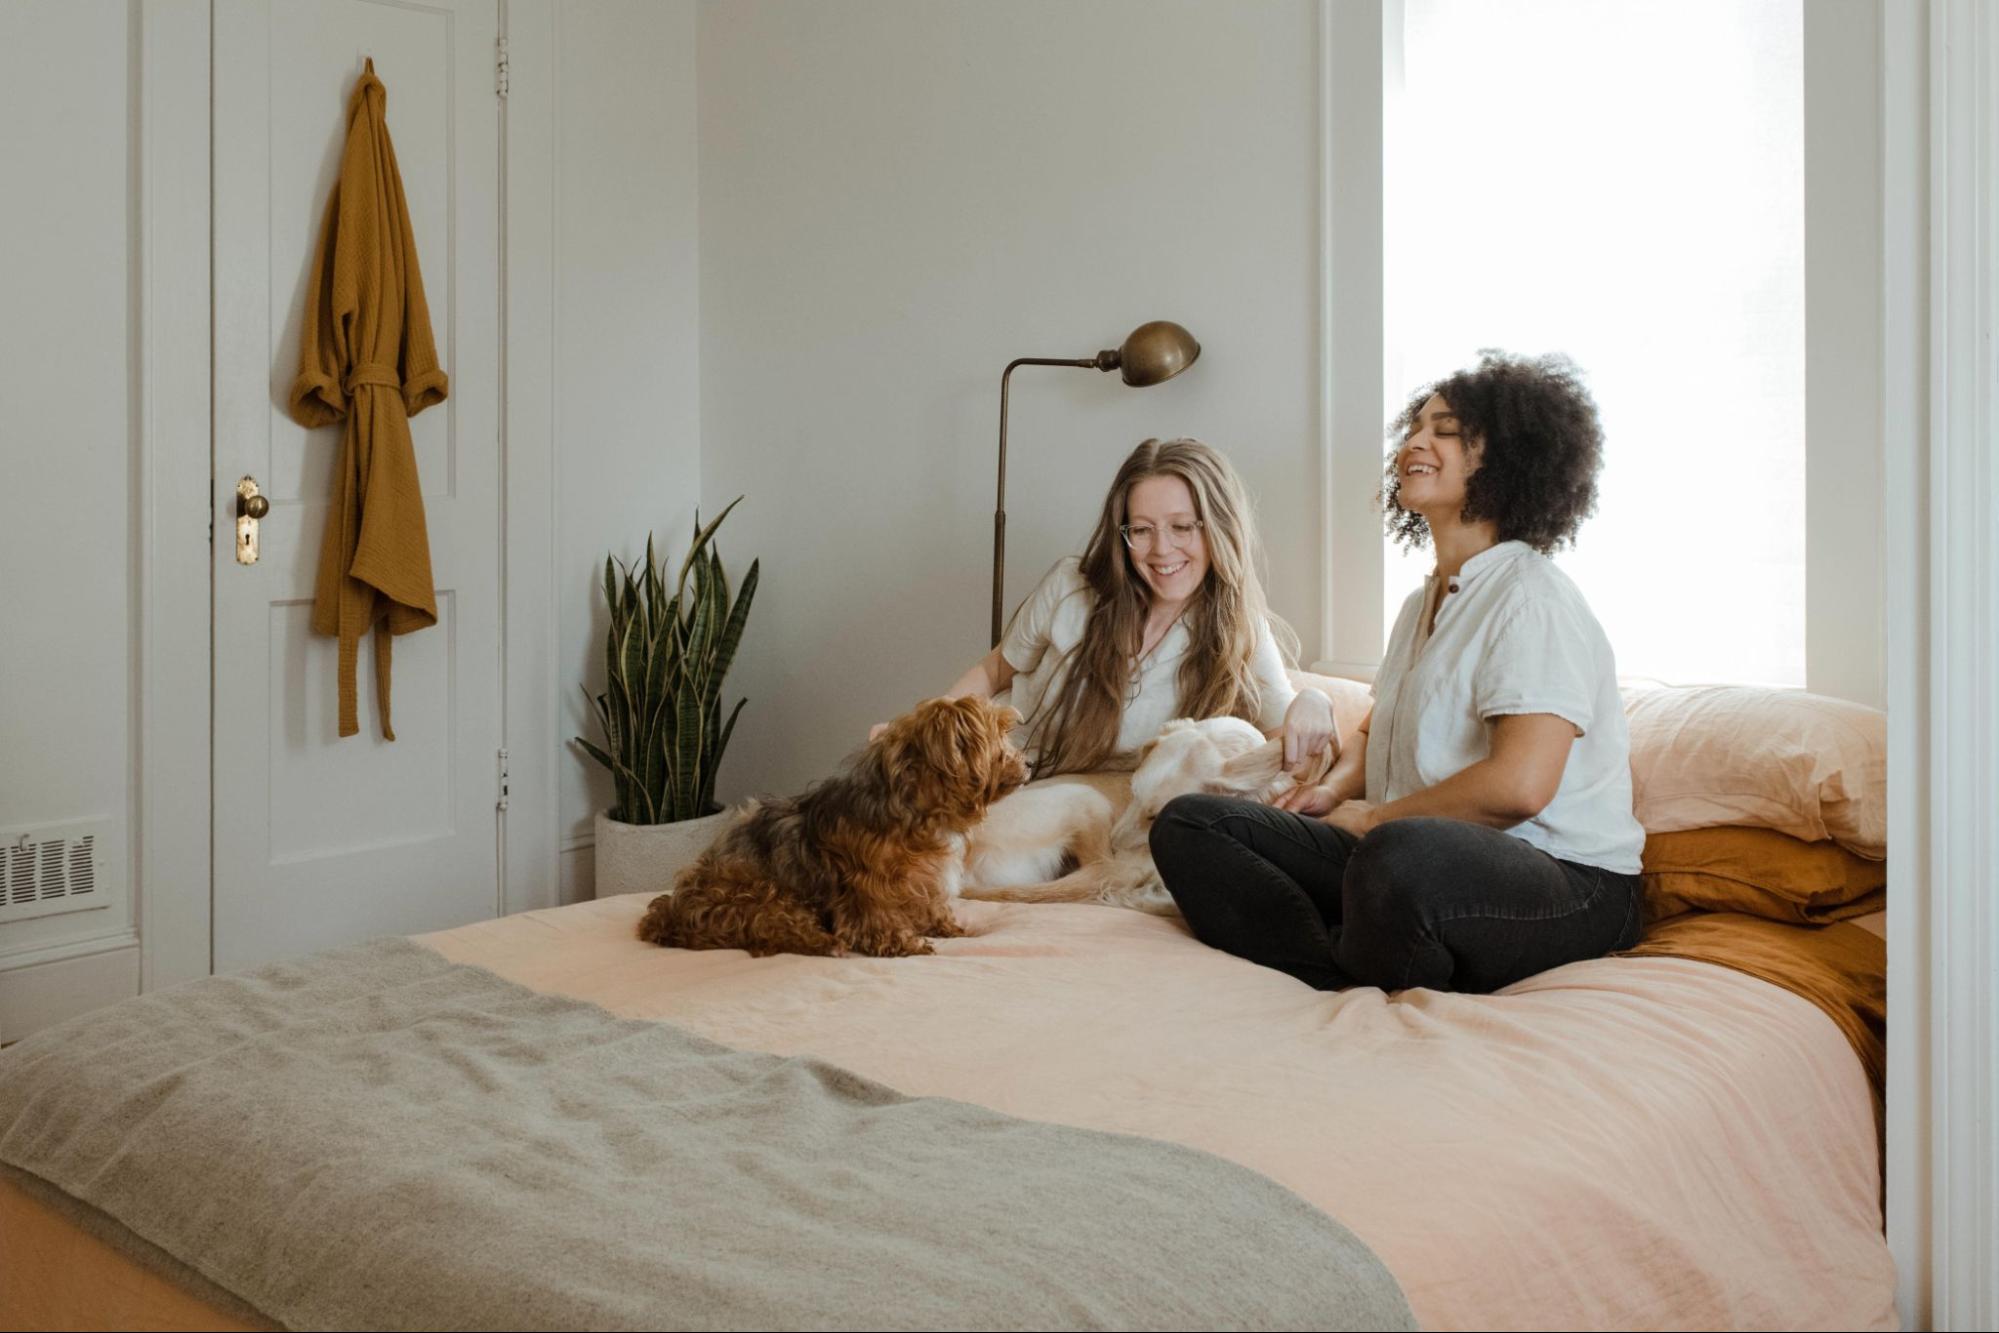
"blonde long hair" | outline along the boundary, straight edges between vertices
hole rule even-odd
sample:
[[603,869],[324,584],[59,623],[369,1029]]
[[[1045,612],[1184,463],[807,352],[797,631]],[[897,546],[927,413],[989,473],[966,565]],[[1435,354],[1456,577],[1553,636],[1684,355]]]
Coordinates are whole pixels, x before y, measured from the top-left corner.
[[1255,721],[1261,710],[1261,690],[1251,667],[1261,628],[1268,620],[1288,657],[1296,653],[1290,628],[1270,618],[1258,566],[1261,550],[1248,497],[1236,472],[1221,453],[1197,439],[1142,441],[1118,468],[1080,563],[1080,571],[1093,597],[1083,637],[1058,664],[1059,682],[1052,698],[1040,710],[1030,732],[1038,776],[1097,768],[1114,753],[1128,688],[1141,647],[1152,593],[1134,566],[1121,532],[1132,487],[1152,477],[1176,477],[1192,493],[1208,555],[1209,569],[1183,614],[1191,641],[1178,675],[1178,716],[1202,718],[1232,715]]

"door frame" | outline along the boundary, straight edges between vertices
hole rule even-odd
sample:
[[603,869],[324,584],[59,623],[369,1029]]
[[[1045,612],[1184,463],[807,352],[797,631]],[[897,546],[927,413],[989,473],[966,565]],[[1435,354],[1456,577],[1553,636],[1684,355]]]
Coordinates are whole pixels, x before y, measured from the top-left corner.
[[141,991],[211,973],[211,582],[212,378],[210,102],[210,7],[145,0],[140,10],[140,256],[136,298],[140,325],[138,508],[139,520],[138,879],[133,900],[141,945]]
[[1888,536],[1889,810],[1888,974],[1887,1231],[1898,1269],[1898,1310],[1906,1328],[1986,1327],[1999,1309],[1999,1278],[1991,1263],[1999,1205],[1999,1091],[1989,1072],[1989,1054],[1999,1039],[1999,984],[1993,974],[1995,859],[1999,846],[1990,815],[1999,798],[1999,543],[1999,476],[1991,452],[1999,415],[1990,359],[1999,250],[1999,155],[1990,126],[1999,94],[1999,21],[1979,0],[1920,0],[1883,9],[1885,324]]
[[[140,327],[138,489],[139,538],[138,879],[135,895],[144,991],[213,973],[213,625],[211,540],[232,540],[213,472],[212,41],[214,4],[140,0],[138,61],[141,96],[139,173],[140,261],[134,296]],[[558,630],[553,610],[552,251],[547,202],[553,195],[552,11],[549,0],[501,0],[499,21],[512,69],[534,76],[501,100],[501,359],[503,742],[509,755],[507,801],[500,829],[498,904],[504,914],[558,903],[556,755]]]
[[503,913],[552,907],[560,903],[560,793],[557,763],[568,750],[561,742],[562,655],[556,584],[555,357],[555,245],[556,155],[555,0],[499,0],[500,29],[510,71],[500,127],[502,386],[503,573],[503,693],[510,787],[500,859]]

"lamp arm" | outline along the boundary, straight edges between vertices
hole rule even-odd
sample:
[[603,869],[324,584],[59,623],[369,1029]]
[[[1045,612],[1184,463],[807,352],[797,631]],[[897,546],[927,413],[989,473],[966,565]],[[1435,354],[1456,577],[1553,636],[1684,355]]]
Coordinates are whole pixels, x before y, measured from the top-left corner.
[[[1055,366],[1109,370],[1117,368],[1115,353],[1099,353],[1097,357],[1084,359],[1019,358],[1009,363],[1003,372],[1000,409],[996,504],[994,519],[994,543],[991,618],[991,646],[998,646],[1002,630],[1004,559],[1005,549],[1005,502],[1010,376],[1019,366]],[[1104,364],[1107,356],[1111,364]]]

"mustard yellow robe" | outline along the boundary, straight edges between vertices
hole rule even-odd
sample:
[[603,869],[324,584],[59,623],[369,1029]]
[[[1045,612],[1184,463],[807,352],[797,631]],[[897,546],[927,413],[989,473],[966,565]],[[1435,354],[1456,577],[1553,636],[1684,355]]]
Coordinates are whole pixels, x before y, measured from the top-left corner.
[[382,735],[393,741],[390,710],[391,637],[431,626],[437,619],[426,523],[408,418],[447,397],[447,377],[438,364],[404,191],[385,121],[386,93],[370,62],[351,94],[341,173],[327,207],[304,309],[299,370],[288,397],[291,416],[306,428],[344,422],[317,576],[312,628],[338,639],[339,735],[358,733],[356,672],[359,638],[373,626]]

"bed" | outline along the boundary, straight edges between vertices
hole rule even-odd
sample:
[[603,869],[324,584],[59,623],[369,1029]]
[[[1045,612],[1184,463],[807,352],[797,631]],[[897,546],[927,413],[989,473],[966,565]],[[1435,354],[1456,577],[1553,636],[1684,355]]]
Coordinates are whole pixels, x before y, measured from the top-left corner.
[[[1647,831],[1647,906],[1663,909],[1632,954],[1569,964],[1487,996],[1364,989],[1328,994],[1198,944],[1178,919],[1088,905],[958,904],[969,934],[916,959],[770,957],[657,949],[633,937],[648,895],[614,897],[377,945],[446,984],[499,990],[509,1013],[539,1004],[648,1048],[713,1042],[715,1059],[792,1060],[785,1070],[917,1116],[942,1109],[931,1157],[949,1207],[897,1213],[907,1242],[972,1266],[933,1280],[929,1325],[1894,1329],[1893,1268],[1882,1230],[1884,732],[1879,712],[1797,691],[1628,689],[1636,805]],[[137,1170],[132,1139],[71,1155],[68,1193],[20,1167],[39,1127],[19,1057],[39,1036],[0,1056],[0,1327],[239,1328],[282,1322],[216,1276],[228,1249],[255,1254],[266,1237],[223,1207],[168,1253],[158,1210],[88,1205]],[[897,1294],[891,1259],[826,1259],[856,1290],[775,1312],[690,1304],[680,1288],[712,1279],[640,1256],[624,1284],[656,1282],[658,1301],[589,1307],[576,1326],[925,1326],[925,1311]],[[424,1232],[422,1286],[507,1287],[520,1305],[485,1318],[453,1305],[435,1324],[552,1327],[539,1274],[477,1268],[447,1225]],[[999,1196],[966,1186],[989,1150],[1040,1138],[1067,1155],[1047,1186],[1013,1196],[1011,1232],[992,1220]],[[293,1305],[290,1326],[410,1324],[405,1305],[339,1289],[380,1284],[370,1272],[318,1281],[334,1304]],[[501,1172],[574,1187],[557,1169],[585,1139],[610,1139],[614,1112],[577,1112]],[[236,981],[217,977],[112,1007],[99,1022],[132,1024],[123,1051],[202,1023],[141,1014],[175,995],[223,995]],[[440,1062],[480,1086],[494,1061],[556,1043],[486,1011],[486,1051],[440,1050]],[[577,1254],[584,1279],[629,1236],[587,1217],[570,1229],[523,1230],[528,1251]],[[44,1080],[40,1121],[63,1099],[88,1118],[101,1060]],[[1368,702],[1353,682],[1299,676],[1327,691],[1349,732]],[[821,1194],[855,1187],[837,1152],[804,1165]],[[791,1206],[753,1160],[721,1182]],[[758,1252],[759,1282],[779,1286],[811,1258]],[[417,1153],[394,1188],[436,1195],[430,1157]],[[284,1091],[224,1086],[247,1122]],[[147,1089],[183,1080],[182,1066],[166,1059],[134,1099],[150,1124]],[[207,1173],[226,1191],[231,1154],[223,1141]],[[417,1132],[438,1134],[447,1112],[418,1110]],[[299,1225],[282,1207],[264,1223],[274,1236]],[[300,984],[282,965],[263,984],[281,992]],[[362,1082],[380,1082],[361,1042]],[[1090,778],[1118,801],[1122,779]]]
[[[1343,1224],[1388,1268],[1423,1328],[1894,1328],[1892,1265],[1883,1239],[1875,1095],[1850,1041],[1818,1005],[1753,975],[1684,957],[1620,957],[1570,964],[1490,996],[1365,990],[1328,995],[1199,945],[1178,921],[1106,907],[962,904],[971,933],[918,960],[823,959],[657,950],[632,937],[646,898],[639,894],[509,917],[418,938],[422,948],[539,992],[584,1000],[625,1018],[672,1026],[736,1049],[817,1057],[915,1096],[954,1099],[1023,1119],[1180,1144],[1256,1172]],[[12,1326],[255,1327],[268,1322],[100,1219],[82,1221],[14,1176],[1,1192],[0,1321]]]

